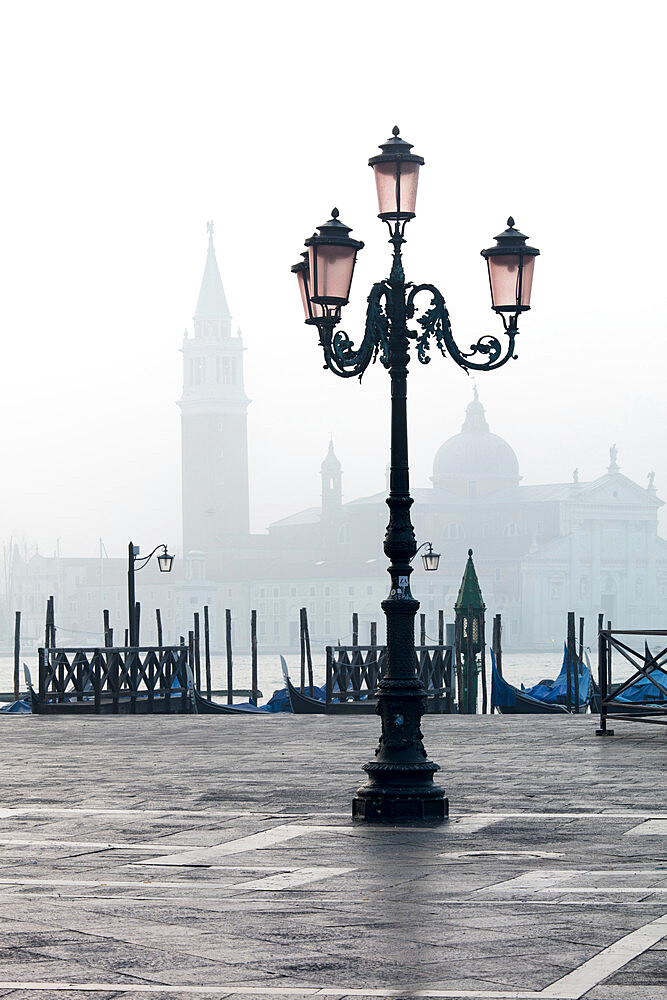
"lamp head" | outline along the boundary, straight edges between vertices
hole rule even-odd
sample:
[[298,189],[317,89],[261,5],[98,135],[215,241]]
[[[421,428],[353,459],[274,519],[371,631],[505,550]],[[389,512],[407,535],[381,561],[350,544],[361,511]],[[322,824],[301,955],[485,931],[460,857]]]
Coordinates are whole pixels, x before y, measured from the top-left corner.
[[389,139],[380,146],[382,153],[370,158],[369,165],[374,169],[379,209],[379,218],[387,222],[407,221],[415,217],[419,167],[425,163],[423,157],[412,153],[412,145],[400,137],[398,126],[395,126]]
[[509,227],[495,238],[496,246],[480,251],[487,262],[493,309],[499,313],[506,312],[516,314],[529,310],[535,259],[541,251],[526,244],[527,237],[515,228],[514,219],[510,216],[507,221]]

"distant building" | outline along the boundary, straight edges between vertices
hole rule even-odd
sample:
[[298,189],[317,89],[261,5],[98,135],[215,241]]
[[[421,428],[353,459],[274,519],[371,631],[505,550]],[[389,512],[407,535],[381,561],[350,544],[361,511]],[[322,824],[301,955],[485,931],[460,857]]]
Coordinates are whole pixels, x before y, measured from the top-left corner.
[[[142,602],[142,642],[155,642],[154,607],[162,608],[166,642],[172,642],[192,628],[192,613],[210,605],[214,645],[224,643],[224,608],[233,611],[236,646],[247,647],[250,609],[257,609],[260,647],[279,650],[298,646],[299,608],[307,607],[313,644],[320,645],[349,637],[352,612],[359,613],[362,643],[367,639],[369,622],[376,621],[381,639],[384,625],[380,603],[389,588],[382,543],[388,517],[384,492],[343,502],[342,467],[331,441],[321,466],[321,504],[274,522],[262,536],[249,533],[248,449],[242,339],[231,334],[231,320],[213,246],[213,226],[209,224],[209,243],[192,335],[183,340],[182,446],[184,555],[167,578],[150,565],[137,579],[137,599]],[[503,641],[506,648],[543,649],[564,638],[568,610],[587,618],[587,637],[592,641],[599,611],[620,628],[663,627],[667,608],[667,544],[657,532],[658,499],[651,474],[645,488],[621,474],[614,445],[606,472],[591,482],[580,482],[576,469],[570,483],[522,486],[517,457],[509,444],[491,432],[475,389],[460,432],[444,442],[435,454],[431,486],[413,489],[413,519],[418,542],[429,540],[442,555],[439,572],[426,575],[418,559],[412,581],[430,636],[437,635],[437,612],[442,608],[450,622],[468,548],[472,548],[489,619],[499,611],[503,617]],[[109,608],[117,644],[127,621],[125,560],[28,557],[15,551],[7,574],[6,643],[10,636],[14,608],[24,611],[24,635],[42,635],[46,598],[54,593],[60,644],[88,644],[101,633],[103,607]]]

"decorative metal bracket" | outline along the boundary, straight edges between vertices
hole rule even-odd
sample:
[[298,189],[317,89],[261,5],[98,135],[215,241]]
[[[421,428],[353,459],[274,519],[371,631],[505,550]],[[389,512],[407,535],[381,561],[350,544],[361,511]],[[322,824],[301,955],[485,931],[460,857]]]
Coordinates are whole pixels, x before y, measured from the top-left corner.
[[[430,338],[434,338],[436,345],[444,357],[450,356],[463,370],[493,370],[502,366],[510,359],[517,359],[514,353],[515,339],[518,334],[517,323],[517,316],[512,316],[508,322],[502,316],[508,341],[504,346],[495,335],[482,335],[476,343],[471,345],[469,354],[461,351],[454,340],[448,310],[443,296],[435,286],[428,284],[412,286],[407,298],[406,309],[406,317],[409,321],[416,315],[415,298],[422,292],[429,292],[431,296],[430,306],[416,320],[422,332],[408,331],[408,336],[416,341],[418,360],[425,365],[429,363]],[[469,360],[476,355],[486,355],[489,360],[482,362]]]
[[335,331],[335,327],[339,320],[339,316],[327,316],[316,319],[327,368],[342,378],[357,377],[361,378],[371,362],[375,362],[378,357],[385,367],[389,367],[389,336],[391,309],[391,290],[387,282],[380,282],[373,285],[368,300],[364,337],[358,349],[354,348],[352,340],[344,330]]
[[[404,288],[410,289],[405,305],[405,316],[408,321],[414,318],[420,330],[405,329],[406,336],[416,342],[417,358],[423,364],[428,364],[431,338],[444,357],[449,357],[464,370],[490,371],[499,368],[511,359],[515,359],[515,339],[518,334],[516,315],[502,318],[508,340],[504,345],[498,337],[489,334],[481,336],[468,353],[461,350],[454,341],[449,314],[444,298],[438,289],[430,284],[408,285]],[[355,349],[352,339],[345,331],[335,329],[340,320],[338,312],[315,318],[319,331],[326,367],[341,378],[362,377],[369,365],[379,359],[386,369],[390,366],[390,333],[395,314],[392,286],[387,280],[373,285],[368,300],[364,335],[360,346]],[[423,292],[431,293],[430,305],[419,316],[415,300]],[[486,355],[487,361],[471,360]]]

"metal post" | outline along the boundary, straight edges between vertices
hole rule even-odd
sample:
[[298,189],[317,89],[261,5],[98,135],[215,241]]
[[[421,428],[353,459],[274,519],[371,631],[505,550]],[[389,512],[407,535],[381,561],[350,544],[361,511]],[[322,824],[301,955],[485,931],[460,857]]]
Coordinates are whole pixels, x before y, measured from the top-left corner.
[[596,735],[601,736],[614,736],[614,729],[607,729],[607,707],[605,703],[608,693],[607,680],[608,672],[607,657],[608,643],[607,641],[608,633],[605,633],[602,627],[603,623],[603,615],[600,615],[598,621],[598,677],[600,704],[600,728],[596,729]]

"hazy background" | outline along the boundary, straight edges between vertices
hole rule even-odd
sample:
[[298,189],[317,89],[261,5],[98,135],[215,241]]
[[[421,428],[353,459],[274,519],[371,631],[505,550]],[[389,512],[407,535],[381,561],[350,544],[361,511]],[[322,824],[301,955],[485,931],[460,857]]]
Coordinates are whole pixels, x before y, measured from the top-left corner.
[[[369,285],[388,274],[389,253],[367,161],[396,123],[426,161],[405,257],[408,279],[438,283],[449,304],[458,341],[464,346],[500,324],[490,310],[485,265],[479,255],[511,215],[542,253],[537,263],[532,312],[522,322],[518,362],[476,380],[492,431],[506,438],[517,452],[525,483],[569,480],[576,465],[583,481],[604,473],[615,441],[622,471],[643,485],[652,469],[659,495],[667,497],[665,366],[665,9],[657,3],[465,3],[380,0],[296,3],[28,2],[3,4],[0,44],[3,209],[0,219],[2,468],[0,535],[22,536],[50,555],[59,537],[62,555],[95,555],[100,535],[110,556],[123,556],[129,536],[147,549],[160,540],[180,548],[179,346],[195,308],[206,253],[206,220],[214,218],[217,255],[234,323],[244,330],[249,415],[252,530],[319,500],[319,469],[331,431],[343,466],[345,499],[383,489],[388,450],[388,377],[378,365],[361,385],[324,373],[315,334],[304,325],[291,263],[334,204],[366,245],[357,267],[345,329],[358,332]],[[434,452],[461,424],[473,387],[461,369],[437,356],[427,368],[413,362],[409,391],[412,483],[427,486]]]

